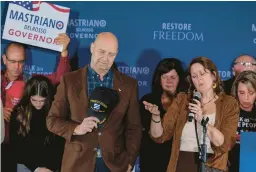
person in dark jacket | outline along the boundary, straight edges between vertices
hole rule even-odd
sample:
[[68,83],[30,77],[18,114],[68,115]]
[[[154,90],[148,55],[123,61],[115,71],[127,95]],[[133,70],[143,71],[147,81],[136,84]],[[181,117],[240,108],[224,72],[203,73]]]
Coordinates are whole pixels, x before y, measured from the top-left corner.
[[143,134],[140,153],[140,168],[141,172],[166,172],[167,166],[169,162],[171,151],[172,143],[172,139],[162,144],[155,143],[149,136],[149,131],[151,120],[152,115],[149,111],[145,110],[144,106],[143,101],[153,102],[155,104],[160,108],[161,114],[165,114],[168,107],[171,103],[176,94],[181,91],[186,91],[185,73],[181,63],[178,59],[172,58],[167,58],[160,61],[155,70],[153,78],[152,87],[152,92],[148,94],[143,96],[140,101],[140,110],[141,118],[143,129]]
[[28,81],[24,89],[23,95],[19,103],[15,106],[11,116],[10,125],[10,142],[13,159],[14,158],[17,165],[17,172],[52,172],[60,169],[62,157],[64,147],[64,140],[58,136],[54,135],[53,133],[49,132],[46,126],[46,119],[53,100],[54,93],[54,89],[49,79],[43,76],[37,75],[39,76],[35,76]]

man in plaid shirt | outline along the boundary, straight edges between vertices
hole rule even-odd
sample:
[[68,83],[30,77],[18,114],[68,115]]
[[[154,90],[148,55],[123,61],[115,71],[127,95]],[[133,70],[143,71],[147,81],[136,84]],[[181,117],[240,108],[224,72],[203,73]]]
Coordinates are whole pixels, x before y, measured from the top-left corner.
[[[47,117],[47,126],[50,131],[65,138],[66,142],[63,158],[61,172],[68,172],[127,172],[131,171],[137,157],[140,145],[141,137],[141,125],[139,112],[138,95],[138,84],[136,80],[121,73],[113,67],[113,64],[118,52],[118,41],[115,35],[109,32],[103,32],[98,35],[96,39],[91,45],[91,63],[83,68],[66,74],[62,78],[48,116]],[[99,119],[88,113],[89,104],[88,99],[96,87],[104,87],[116,90],[119,95],[119,102],[115,108],[109,113],[106,121],[100,123]]]

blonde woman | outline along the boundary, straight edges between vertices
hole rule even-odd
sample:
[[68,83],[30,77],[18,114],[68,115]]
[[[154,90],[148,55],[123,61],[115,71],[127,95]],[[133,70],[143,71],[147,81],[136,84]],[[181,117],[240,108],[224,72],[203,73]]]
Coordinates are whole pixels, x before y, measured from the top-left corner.
[[231,93],[239,102],[240,110],[238,126],[237,131],[236,143],[234,148],[230,151],[229,159],[230,163],[229,171],[234,172],[239,172],[239,168],[240,142],[240,134],[243,132],[256,132],[256,108],[255,104],[256,100],[256,72],[252,71],[245,71],[241,73],[240,73],[234,82]]

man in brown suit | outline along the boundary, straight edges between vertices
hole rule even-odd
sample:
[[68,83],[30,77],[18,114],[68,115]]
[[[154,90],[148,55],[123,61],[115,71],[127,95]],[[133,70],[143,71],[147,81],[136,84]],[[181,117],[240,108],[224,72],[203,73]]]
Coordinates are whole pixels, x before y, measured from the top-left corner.
[[[121,73],[112,67],[118,51],[118,41],[115,35],[109,32],[105,32],[98,35],[94,43],[92,43],[90,49],[92,54],[91,59],[91,63],[83,68],[76,71],[65,74],[62,79],[59,86],[53,103],[47,118],[47,126],[50,131],[65,138],[66,141],[61,170],[63,172],[124,172],[131,171],[136,159],[139,150],[141,138],[141,125],[139,113],[138,96],[138,85],[136,80]],[[99,119],[88,114],[88,99],[95,88],[100,86],[114,89],[118,91],[119,97],[119,102],[102,126],[98,125]]]

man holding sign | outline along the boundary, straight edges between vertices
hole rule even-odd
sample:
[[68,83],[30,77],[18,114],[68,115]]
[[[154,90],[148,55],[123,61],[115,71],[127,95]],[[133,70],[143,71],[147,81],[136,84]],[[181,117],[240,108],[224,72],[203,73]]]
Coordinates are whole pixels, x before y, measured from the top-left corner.
[[[6,46],[5,53],[2,55],[3,61],[6,67],[5,71],[1,71],[1,99],[3,103],[4,109],[5,128],[6,132],[4,143],[2,145],[2,172],[6,171],[11,172],[11,169],[13,166],[11,162],[12,157],[9,153],[8,137],[9,133],[9,124],[10,116],[13,108],[8,108],[5,106],[6,98],[6,94],[7,90],[11,88],[15,83],[17,81],[26,81],[33,76],[23,73],[23,69],[26,58],[26,50],[24,45],[16,42],[11,42]],[[70,67],[68,57],[68,52],[67,48],[70,41],[70,38],[64,33],[60,33],[56,39],[56,42],[63,45],[63,51],[62,49],[60,60],[56,72],[52,74],[46,76],[51,80],[53,84],[58,84],[62,75],[65,73],[70,71]],[[17,97],[15,99],[17,100],[21,97]],[[21,95],[23,94],[18,94]]]

